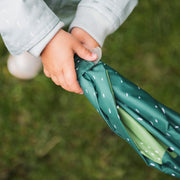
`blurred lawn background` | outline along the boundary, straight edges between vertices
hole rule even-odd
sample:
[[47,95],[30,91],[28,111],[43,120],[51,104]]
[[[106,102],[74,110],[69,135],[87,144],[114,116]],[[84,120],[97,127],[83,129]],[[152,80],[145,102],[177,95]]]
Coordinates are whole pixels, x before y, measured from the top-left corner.
[[[118,179],[129,180],[170,180],[174,178],[164,174],[152,168],[146,166],[145,164],[130,146],[119,137],[112,132],[104,121],[84,96],[67,92],[58,87],[41,73],[33,81],[22,81],[15,78],[10,75],[7,69],[6,64],[8,53],[1,39],[0,44],[0,158],[0,180],[64,180],[114,180]],[[115,69],[121,74],[147,91],[156,99],[180,113],[180,36],[179,32],[180,28],[180,4],[178,0],[174,1],[150,0],[152,1],[141,1],[134,11],[120,29],[106,39],[103,49],[103,61]]]

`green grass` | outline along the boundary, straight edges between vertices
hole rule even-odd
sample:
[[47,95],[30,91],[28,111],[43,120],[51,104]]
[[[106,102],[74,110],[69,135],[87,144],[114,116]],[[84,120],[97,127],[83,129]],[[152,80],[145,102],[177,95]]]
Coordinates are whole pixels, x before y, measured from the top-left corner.
[[[42,73],[31,81],[23,81],[16,79],[9,74],[6,65],[8,53],[2,42],[0,42],[0,132],[0,180],[37,180],[41,179],[48,180],[83,180],[87,179],[92,180],[114,180],[118,179],[129,180],[171,180],[173,178],[145,165],[145,164],[129,145],[111,131],[104,121],[84,96],[66,92],[52,83],[50,79],[46,78]],[[140,86],[161,102],[180,113],[180,50],[179,22],[180,14],[180,5],[178,1],[171,1],[153,0],[151,1],[140,1],[138,6],[121,28],[112,35],[107,38],[103,48],[103,61],[115,69],[127,78]]]

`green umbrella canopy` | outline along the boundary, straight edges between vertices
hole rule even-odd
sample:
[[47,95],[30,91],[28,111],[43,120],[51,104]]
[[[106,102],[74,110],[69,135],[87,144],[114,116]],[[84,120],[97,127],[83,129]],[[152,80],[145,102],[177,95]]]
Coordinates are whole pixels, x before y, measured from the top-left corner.
[[153,98],[146,92],[125,78],[101,61],[96,64],[83,60],[77,56],[75,56],[75,60],[76,70],[79,82],[83,90],[85,95],[100,114],[112,130],[118,135],[129,143],[141,157],[145,161],[147,165],[158,169],[161,171],[176,177],[180,177],[180,115],[159,102]]

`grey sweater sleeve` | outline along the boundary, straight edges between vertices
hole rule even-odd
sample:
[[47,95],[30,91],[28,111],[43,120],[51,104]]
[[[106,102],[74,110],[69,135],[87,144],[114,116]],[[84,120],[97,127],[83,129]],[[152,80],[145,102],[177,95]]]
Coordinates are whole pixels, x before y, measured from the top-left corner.
[[[26,51],[30,51],[34,56],[39,56],[42,50],[50,40],[64,24],[59,19],[48,7],[43,0],[0,0],[0,32],[3,39],[8,49],[11,53],[15,55],[20,54]],[[43,40],[43,43],[40,42]]]
[[78,8],[75,17],[73,21],[70,26],[70,32],[73,27],[79,27],[83,29],[87,32],[102,46],[104,41],[106,37],[107,36],[112,33],[119,28],[119,27],[126,19],[132,11],[137,4],[138,0],[87,0],[83,0],[79,3]]

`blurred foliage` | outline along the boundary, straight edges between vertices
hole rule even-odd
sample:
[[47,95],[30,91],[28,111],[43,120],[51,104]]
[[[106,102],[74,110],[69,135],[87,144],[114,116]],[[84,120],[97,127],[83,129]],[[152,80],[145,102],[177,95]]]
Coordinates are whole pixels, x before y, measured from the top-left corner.
[[[11,76],[8,71],[6,65],[6,61],[8,57],[8,52],[0,39],[0,42],[0,134],[0,180],[36,180],[40,179],[49,180],[82,180],[87,179],[114,180],[118,179],[131,180],[171,180],[173,178],[145,165],[145,164],[130,146],[120,138],[112,132],[85,97],[67,92],[53,84],[50,79],[46,78],[42,73],[31,81],[21,81]],[[127,78],[140,86],[161,102],[179,112],[180,106],[180,42],[179,30],[180,28],[180,5],[179,1],[172,1],[152,0],[150,1],[141,1],[125,23],[113,34],[107,38],[103,48],[103,61],[115,69]]]

